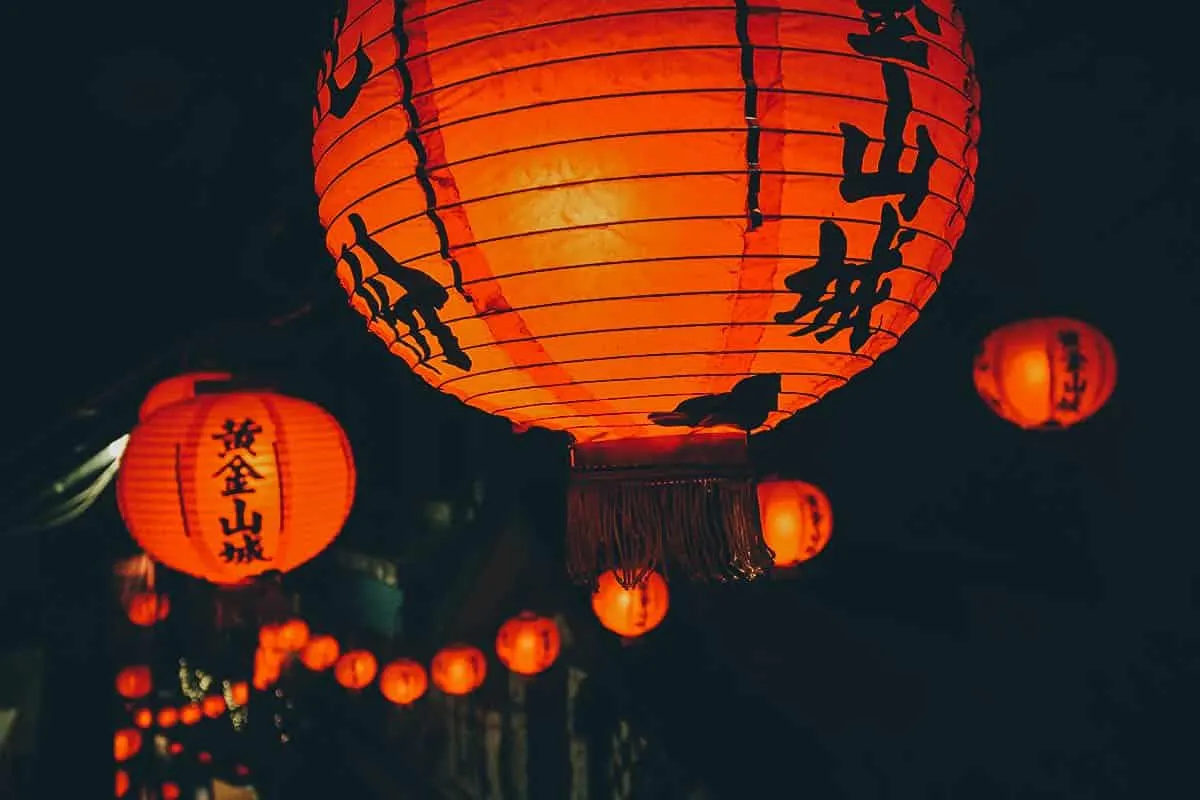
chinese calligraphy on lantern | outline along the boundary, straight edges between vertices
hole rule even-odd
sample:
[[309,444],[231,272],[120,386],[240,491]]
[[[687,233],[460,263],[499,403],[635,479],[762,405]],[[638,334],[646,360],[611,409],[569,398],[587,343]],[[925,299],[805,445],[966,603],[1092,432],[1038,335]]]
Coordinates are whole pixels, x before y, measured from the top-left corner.
[[1079,331],[1062,330],[1057,333],[1058,341],[1064,352],[1065,368],[1067,377],[1062,389],[1064,393],[1057,405],[1059,410],[1068,411],[1079,411],[1082,397],[1087,388],[1087,382],[1083,375],[1088,359],[1083,355],[1080,345]]
[[261,512],[254,508],[257,493],[255,484],[264,477],[245,457],[258,455],[255,449],[257,436],[262,433],[262,427],[250,418],[224,420],[220,430],[210,436],[221,448],[218,454],[223,463],[211,476],[222,483],[221,496],[230,500],[228,513],[218,517],[222,532],[226,538],[218,555],[225,563],[248,563],[272,560],[263,552],[262,535],[263,518]]

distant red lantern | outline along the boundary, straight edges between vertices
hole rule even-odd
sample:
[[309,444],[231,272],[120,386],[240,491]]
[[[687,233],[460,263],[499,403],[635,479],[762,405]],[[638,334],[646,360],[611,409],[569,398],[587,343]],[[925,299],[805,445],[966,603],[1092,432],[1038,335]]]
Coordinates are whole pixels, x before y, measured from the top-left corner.
[[298,652],[307,644],[310,634],[309,626],[304,620],[297,618],[286,621],[279,626],[276,641],[277,646],[281,649],[288,652]]
[[452,645],[444,648],[437,653],[432,661],[431,670],[433,682],[441,691],[448,695],[467,695],[482,685],[487,673],[487,661],[483,653],[477,648],[467,645]]
[[504,623],[499,630],[496,641],[496,652],[501,662],[513,672],[525,675],[533,675],[548,669],[558,657],[561,647],[561,638],[555,620],[526,611]]
[[323,671],[333,666],[338,660],[340,653],[340,648],[336,639],[328,635],[320,635],[311,638],[301,651],[301,662],[309,669],[315,671]]
[[620,585],[615,573],[610,571],[602,574],[592,598],[592,608],[598,619],[605,628],[625,638],[637,637],[657,627],[665,619],[669,606],[669,592],[664,578],[656,572],[648,573],[639,585],[627,589]]
[[125,770],[117,769],[115,776],[115,797],[120,798],[124,797],[130,788],[130,778]]
[[157,384],[148,392],[139,409],[138,415],[139,421],[143,421],[156,411],[167,406],[194,399],[197,394],[197,384],[209,382],[226,382],[232,380],[232,375],[224,372],[194,372],[171,377]]
[[143,729],[147,729],[151,727],[153,723],[154,715],[149,709],[143,708],[138,708],[133,715],[133,722],[136,727]]
[[116,732],[114,739],[114,757],[117,762],[123,762],[133,757],[140,751],[143,741],[141,732],[135,729],[124,729]]
[[149,667],[144,665],[125,667],[118,674],[116,678],[116,689],[119,695],[127,699],[137,699],[145,696],[152,690],[152,675]]
[[160,792],[162,800],[179,800],[181,793],[180,787],[175,782],[164,782],[161,786]]
[[975,358],[973,376],[977,391],[997,415],[1024,429],[1064,429],[1090,417],[1108,401],[1116,385],[1117,367],[1114,349],[1106,337],[1092,325],[1066,318],[1043,318],[1010,323],[991,333],[983,342]]
[[269,392],[240,392],[208,395],[163,407],[133,429],[116,479],[120,512],[133,537],[153,558],[171,568],[217,584],[239,583],[268,570],[287,572],[315,557],[340,533],[354,498],[355,471],[348,441],[335,419],[315,404]]
[[263,691],[279,679],[284,658],[284,654],[280,651],[259,647],[255,654],[252,679],[252,683],[256,689]]
[[223,696],[211,695],[204,698],[201,705],[204,715],[209,718],[216,718],[222,715],[227,707]]
[[261,627],[259,631],[259,646],[263,649],[273,650],[280,649],[279,637],[280,629],[278,625],[272,624],[266,624]]
[[197,753],[197,760],[200,764],[204,764],[206,765],[211,763],[213,759],[211,753],[205,751],[201,751]]
[[183,752],[184,748],[181,742],[175,741],[177,742],[171,742],[168,748],[168,753],[171,755],[178,755]]
[[170,603],[167,596],[151,592],[139,592],[130,597],[127,608],[127,616],[133,624],[144,627],[151,626],[167,618],[170,610]]
[[195,703],[191,703],[182,707],[179,712],[179,718],[181,723],[188,726],[197,724],[203,717],[203,713],[199,704]]
[[818,487],[802,481],[769,478],[759,482],[757,492],[764,539],[774,553],[774,566],[786,568],[811,559],[823,550],[830,538],[833,522],[832,510],[828,499]]
[[346,653],[339,658],[335,666],[335,677],[338,683],[347,689],[359,690],[368,685],[376,676],[378,669],[377,660],[371,652],[364,650],[355,650]]
[[424,668],[420,663],[409,659],[398,659],[385,666],[380,674],[379,683],[381,692],[386,699],[397,705],[409,705],[425,694],[428,686],[428,677]]
[[249,701],[249,685],[244,681],[234,682],[230,687],[230,699],[232,704],[240,706],[246,705]]
[[179,713],[176,708],[166,707],[159,710],[156,716],[156,720],[158,727],[166,729],[173,727],[179,722]]

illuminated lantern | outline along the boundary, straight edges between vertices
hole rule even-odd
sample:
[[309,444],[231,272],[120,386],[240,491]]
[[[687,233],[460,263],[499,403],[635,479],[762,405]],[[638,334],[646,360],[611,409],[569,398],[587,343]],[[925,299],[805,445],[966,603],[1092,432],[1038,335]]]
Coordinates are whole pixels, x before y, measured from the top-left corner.
[[451,645],[440,650],[435,656],[431,665],[432,678],[435,685],[447,695],[466,695],[481,686],[486,676],[487,664],[484,654],[477,648],[467,645]]
[[133,715],[133,722],[135,726],[142,729],[149,729],[153,723],[153,714],[149,709],[143,708],[138,708]]
[[188,726],[197,724],[203,717],[203,711],[198,703],[192,703],[180,708],[179,717],[181,723]]
[[1113,346],[1100,331],[1085,323],[1065,318],[1043,318],[1010,323],[993,332],[983,342],[974,362],[974,383],[979,394],[998,415],[1024,429],[1064,429],[1090,417],[1110,399],[1116,385],[1117,367]]
[[310,634],[309,626],[303,619],[292,619],[279,626],[276,643],[279,648],[288,652],[298,652],[307,644]]
[[161,408],[133,430],[118,473],[117,492],[121,514],[135,540],[158,561],[171,568],[219,584],[238,583],[269,570],[286,572],[318,555],[340,532],[354,498],[355,472],[349,444],[334,417],[312,403],[268,392],[234,392],[207,395]]
[[240,681],[230,685],[229,696],[229,700],[231,704],[241,706],[246,705],[249,701],[249,685],[244,681]]
[[525,675],[533,675],[548,669],[558,657],[561,647],[560,635],[555,621],[527,611],[504,623],[499,630],[496,641],[496,652],[501,662],[513,672]]
[[634,638],[654,629],[665,619],[669,606],[669,595],[666,582],[658,573],[649,573],[641,583],[629,589],[622,587],[614,573],[610,572],[601,576],[597,588],[592,597],[593,610],[598,619],[605,628],[625,638]]
[[259,647],[256,651],[252,679],[252,683],[256,689],[263,691],[279,679],[284,657],[282,652]]
[[202,764],[210,764],[212,761],[212,756],[210,752],[204,751],[200,751],[197,755],[197,761]]
[[823,550],[830,538],[833,522],[831,504],[820,488],[801,481],[768,478],[758,484],[758,499],[764,539],[774,553],[774,566],[786,568],[811,559]]
[[118,672],[115,683],[118,694],[127,699],[137,699],[146,696],[152,689],[152,676],[149,667],[144,665],[137,665],[124,668]]
[[140,592],[130,597],[127,608],[127,615],[132,623],[139,626],[148,627],[166,619],[170,610],[169,600],[166,596],[150,592]]
[[225,711],[226,707],[225,701],[223,697],[215,695],[211,695],[204,698],[201,705],[204,715],[209,718],[217,718]]
[[156,716],[157,725],[161,728],[170,728],[175,726],[179,721],[179,712],[174,708],[167,707],[159,710]]
[[301,651],[300,657],[303,664],[312,671],[323,671],[331,667],[338,661],[340,650],[338,643],[331,635],[320,635],[311,638]]
[[168,750],[169,754],[174,755],[178,755],[182,753],[184,749],[182,743],[178,742],[173,742],[169,744]]
[[180,787],[175,782],[164,782],[161,786],[160,792],[162,800],[179,800],[181,793]]
[[206,383],[229,382],[233,376],[223,372],[194,372],[171,377],[157,384],[148,392],[139,409],[138,416],[139,421],[143,421],[156,411],[166,406],[195,399],[197,392],[197,384]]
[[348,652],[340,657],[335,666],[335,679],[345,688],[358,690],[368,685],[374,678],[378,670],[377,660],[373,654],[365,650],[357,650]]
[[261,626],[259,634],[259,641],[260,649],[275,650],[280,648],[279,635],[280,629],[278,625],[269,624]]
[[407,659],[398,659],[385,666],[381,672],[379,682],[381,692],[386,699],[398,705],[409,705],[425,694],[428,686],[428,677],[424,668],[420,663]]
[[864,0],[686,3],[485,0],[439,4],[349,0],[318,80],[312,151],[320,215],[339,281],[369,329],[431,386],[517,425],[565,430],[573,437],[574,478],[569,507],[570,572],[587,583],[613,567],[628,587],[669,556],[696,578],[753,578],[771,563],[758,531],[754,483],[745,456],[745,433],[772,427],[869,367],[911,327],[950,263],[974,196],[979,95],[962,19],[953,0],[893,3]]
[[114,757],[117,762],[123,762],[133,757],[140,751],[142,744],[142,733],[135,729],[124,729],[117,732],[114,737]]
[[129,789],[130,785],[130,779],[127,773],[123,770],[117,770],[115,777],[115,797],[120,798],[125,796]]

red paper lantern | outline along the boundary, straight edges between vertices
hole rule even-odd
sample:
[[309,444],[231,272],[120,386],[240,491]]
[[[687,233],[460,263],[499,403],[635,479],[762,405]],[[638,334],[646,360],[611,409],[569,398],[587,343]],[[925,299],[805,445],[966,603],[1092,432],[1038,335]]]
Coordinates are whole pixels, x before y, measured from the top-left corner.
[[123,762],[133,757],[140,751],[142,744],[142,737],[141,732],[135,729],[124,729],[116,732],[114,739],[114,757],[117,762]]
[[774,564],[778,567],[787,568],[811,559],[823,550],[830,538],[833,522],[832,510],[828,499],[818,487],[801,481],[772,478],[759,482],[758,497],[764,540],[774,553]]
[[135,726],[142,729],[149,729],[153,723],[154,715],[149,709],[143,708],[138,708],[133,714],[133,721]]
[[222,715],[227,707],[223,697],[215,695],[211,695],[204,698],[201,705],[204,715],[209,718],[216,718]]
[[309,627],[305,621],[297,618],[287,621],[279,626],[276,644],[279,648],[287,652],[298,652],[307,644],[310,634]]
[[665,619],[669,606],[669,594],[665,580],[658,573],[652,572],[645,576],[640,583],[631,588],[622,587],[614,572],[607,572],[600,577],[597,588],[592,597],[592,608],[598,619],[604,627],[622,637],[635,638],[655,628]]
[[330,635],[320,635],[311,638],[302,650],[300,658],[303,664],[312,671],[323,671],[333,666],[338,660],[340,652],[339,643]]
[[[719,579],[756,577],[771,561],[756,531],[753,475],[743,466],[745,432],[772,427],[874,364],[912,326],[949,265],[974,197],[979,94],[963,21],[953,0],[685,3],[483,0],[439,4],[349,0],[318,81],[313,148],[319,215],[348,301],[385,345],[433,387],[516,424],[568,431],[575,441],[576,499],[569,505],[571,573],[588,582],[614,566],[627,587],[670,554],[690,575]],[[675,517],[718,516],[704,527]],[[669,440],[649,448],[630,443],[644,437]]]
[[179,723],[180,715],[176,708],[166,707],[159,710],[156,716],[156,721],[159,728],[171,728]]
[[481,686],[487,674],[487,663],[484,654],[477,648],[467,645],[452,645],[444,648],[437,653],[432,661],[431,670],[433,682],[441,691],[448,695],[466,695]]
[[203,712],[200,705],[196,703],[192,703],[182,707],[179,712],[179,718],[181,723],[188,726],[197,724],[203,717]]
[[1115,352],[1107,338],[1092,325],[1066,318],[1043,318],[1010,323],[991,333],[983,342],[974,362],[974,383],[979,394],[998,415],[1024,429],[1064,429],[1090,417],[1108,401],[1115,389],[1117,374]]
[[249,702],[249,685],[244,681],[240,681],[230,685],[230,693],[229,700],[232,705],[243,706]]
[[340,657],[335,666],[335,677],[338,683],[346,688],[356,690],[364,688],[375,678],[378,668],[377,660],[371,652],[364,650],[353,650]]
[[118,769],[115,775],[115,797],[120,798],[125,796],[130,787],[130,779],[126,771]]
[[180,787],[175,782],[165,782],[161,785],[160,792],[162,800],[179,800],[181,793]]
[[149,592],[140,592],[131,596],[128,602],[127,613],[128,617],[133,624],[144,627],[148,627],[166,619],[170,610],[170,604],[167,596]]
[[379,683],[381,692],[386,699],[397,705],[409,705],[425,694],[428,686],[428,677],[424,668],[420,663],[409,659],[398,659],[385,666],[380,674]]
[[155,385],[148,393],[140,406],[138,415],[139,421],[143,421],[159,409],[176,403],[189,401],[197,396],[197,384],[208,382],[229,382],[233,376],[224,372],[194,372],[171,377]]
[[151,690],[153,685],[151,672],[149,667],[144,665],[137,665],[124,668],[118,672],[115,683],[118,694],[127,699],[137,699],[146,696]]
[[548,669],[558,657],[561,647],[561,640],[558,628],[554,620],[526,611],[504,623],[499,630],[496,641],[496,652],[501,662],[513,672],[525,675],[533,675]]
[[134,429],[123,457],[117,483],[119,509],[132,535],[151,556],[169,567],[218,584],[237,583],[269,570],[286,572],[318,555],[340,532],[353,501],[355,472],[347,438],[332,416],[314,404],[268,392],[237,392],[209,395],[163,407]]

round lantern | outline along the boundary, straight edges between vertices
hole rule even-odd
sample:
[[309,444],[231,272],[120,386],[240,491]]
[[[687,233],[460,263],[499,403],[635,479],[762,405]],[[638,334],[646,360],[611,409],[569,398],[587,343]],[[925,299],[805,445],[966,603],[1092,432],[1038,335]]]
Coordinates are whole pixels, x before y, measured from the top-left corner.
[[364,650],[355,650],[346,653],[339,658],[335,666],[335,679],[345,688],[357,690],[364,688],[375,678],[378,668],[377,660],[371,652]]
[[255,653],[252,680],[254,687],[261,691],[278,681],[285,656],[282,651],[267,649],[263,647],[258,647]]
[[279,626],[276,641],[278,648],[287,652],[298,652],[308,643],[310,632],[309,627],[305,621],[297,618],[287,621]]
[[142,744],[142,733],[135,729],[125,729],[116,732],[114,739],[114,757],[117,762],[123,762],[133,757],[140,751]]
[[974,383],[979,394],[998,415],[1024,429],[1064,429],[1090,417],[1106,403],[1114,391],[1118,372],[1113,346],[1100,331],[1088,324],[1065,318],[1042,318],[1011,323],[993,332],[983,342],[974,362]]
[[533,675],[548,669],[558,657],[561,647],[561,640],[557,625],[554,620],[526,611],[502,624],[496,639],[496,650],[499,660],[512,672],[525,675]]
[[127,772],[120,769],[116,771],[115,780],[115,797],[119,798],[124,797],[130,787],[130,779]]
[[249,685],[244,681],[239,681],[231,685],[229,689],[229,697],[227,698],[229,705],[244,706],[249,702]]
[[428,677],[424,668],[420,663],[409,659],[398,659],[385,666],[380,674],[380,690],[384,697],[393,703],[400,705],[409,705],[425,694],[428,686]]
[[163,783],[160,788],[160,795],[163,800],[178,800],[181,796],[181,790],[177,783],[168,781]]
[[351,0],[337,22],[316,93],[313,148],[319,212],[340,283],[372,332],[432,386],[513,423],[568,431],[574,440],[569,529],[572,574],[589,582],[611,567],[628,587],[669,555],[696,578],[751,578],[771,563],[759,534],[745,434],[772,427],[872,365],[912,325],[949,265],[973,199],[979,95],[962,19],[953,0],[688,3],[480,0],[436,7],[386,0]]
[[188,726],[197,724],[203,717],[203,712],[200,705],[196,703],[192,703],[182,707],[179,712],[179,718],[181,723]]
[[127,699],[136,699],[146,696],[151,690],[153,685],[151,672],[149,667],[144,665],[137,665],[124,668],[118,672],[115,683],[118,694]]
[[139,626],[148,627],[166,619],[170,610],[170,604],[167,596],[151,592],[139,592],[130,597],[127,607],[127,615],[132,623]]
[[201,705],[204,715],[210,719],[214,719],[221,716],[227,707],[223,697],[216,695],[211,695],[204,698]]
[[484,654],[477,648],[467,645],[452,645],[444,648],[435,655],[431,665],[432,680],[441,691],[448,695],[466,695],[481,686],[487,674],[487,663]]
[[323,671],[331,667],[338,661],[340,650],[338,643],[331,635],[320,635],[311,638],[301,651],[300,657],[303,664],[312,671]]
[[166,707],[159,710],[156,716],[156,722],[159,728],[170,728],[175,726],[179,721],[180,714],[176,708]]
[[597,588],[592,597],[593,610],[601,624],[607,629],[625,638],[634,638],[654,629],[665,619],[669,606],[669,595],[666,582],[662,576],[654,572],[649,573],[640,583],[632,588],[624,588],[611,571],[600,577]]
[[222,372],[194,372],[171,377],[157,384],[148,392],[139,409],[138,416],[139,421],[143,421],[156,411],[169,405],[194,399],[197,394],[198,384],[227,382],[233,379],[231,374]]
[[759,482],[758,489],[759,510],[765,542],[774,552],[774,566],[786,568],[811,559],[823,550],[830,538],[833,522],[831,505],[823,492],[815,486],[801,481],[770,478]]
[[135,726],[142,729],[147,729],[152,726],[154,717],[153,712],[145,708],[138,708],[133,714],[132,718]]
[[121,514],[135,540],[158,561],[174,569],[219,584],[238,583],[267,571],[286,572],[318,555],[340,532],[354,499],[355,471],[349,446],[344,433],[332,416],[314,404],[268,392],[238,392],[203,396],[161,408],[133,430],[118,473],[117,492]]

